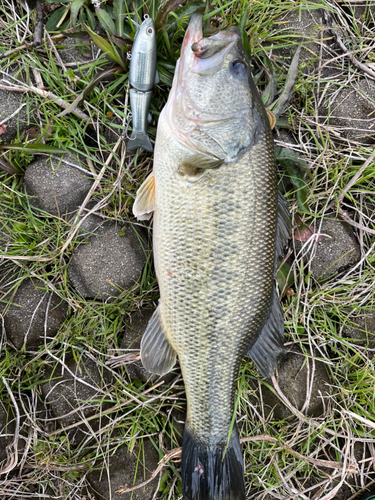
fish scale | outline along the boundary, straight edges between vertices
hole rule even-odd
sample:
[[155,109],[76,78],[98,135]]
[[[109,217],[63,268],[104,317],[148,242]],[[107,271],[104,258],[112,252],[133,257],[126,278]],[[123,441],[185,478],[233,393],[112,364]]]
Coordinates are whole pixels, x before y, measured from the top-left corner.
[[[159,164],[159,154],[163,158],[161,170],[155,169],[155,184],[164,188],[157,190],[154,217],[155,250],[158,254],[158,275],[162,301],[162,313],[171,343],[178,354],[189,402],[188,423],[199,436],[210,428],[209,440],[227,435],[232,417],[235,380],[242,355],[251,344],[253,332],[257,332],[270,303],[273,275],[276,217],[276,172],[274,167],[267,176],[267,167],[273,160],[273,150],[267,150],[265,137],[236,166],[236,176],[230,176],[230,165],[215,173],[215,183],[209,174],[202,182],[191,184],[175,176],[176,163],[183,161],[186,152],[179,143],[170,144],[171,132],[161,116],[158,131],[158,139],[155,151],[155,166]],[[222,390],[219,399],[211,399],[212,388],[223,385],[227,394],[224,405]],[[202,404],[205,400],[210,402],[210,411],[207,419],[202,420]],[[211,351],[204,363],[201,355],[210,346]],[[218,228],[230,226],[229,235]],[[211,367],[212,375],[207,377],[207,362]],[[223,336],[228,338],[227,342],[219,343]],[[223,315],[221,310],[226,307],[229,311]],[[222,366],[220,370],[215,369],[216,363]],[[171,156],[166,156],[167,145]],[[228,173],[231,181],[228,188]],[[222,365],[225,358],[225,371]]]

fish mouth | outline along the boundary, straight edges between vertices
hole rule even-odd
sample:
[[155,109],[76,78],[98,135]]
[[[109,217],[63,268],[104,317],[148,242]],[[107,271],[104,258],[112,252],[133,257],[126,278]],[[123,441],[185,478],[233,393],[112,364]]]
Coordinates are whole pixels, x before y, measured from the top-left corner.
[[178,80],[181,85],[188,72],[203,74],[211,74],[220,67],[225,56],[240,39],[239,30],[235,27],[231,27],[219,32],[211,37],[203,38],[202,26],[203,18],[201,14],[193,14],[184,37],[178,71]]
[[203,37],[202,25],[203,19],[202,15],[194,13],[191,18],[183,41],[179,63],[178,67],[179,73],[179,81],[181,82],[184,73],[193,66],[194,60],[194,52],[190,49],[193,45],[198,43]]

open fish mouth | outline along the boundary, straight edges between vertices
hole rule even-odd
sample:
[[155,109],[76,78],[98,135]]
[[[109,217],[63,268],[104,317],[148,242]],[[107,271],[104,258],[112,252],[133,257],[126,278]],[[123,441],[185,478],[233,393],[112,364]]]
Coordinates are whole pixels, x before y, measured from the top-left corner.
[[178,68],[178,82],[182,83],[188,72],[203,74],[213,73],[220,67],[225,56],[240,39],[238,28],[232,27],[206,38],[203,37],[202,26],[203,17],[199,14],[194,14],[191,19],[184,38]]

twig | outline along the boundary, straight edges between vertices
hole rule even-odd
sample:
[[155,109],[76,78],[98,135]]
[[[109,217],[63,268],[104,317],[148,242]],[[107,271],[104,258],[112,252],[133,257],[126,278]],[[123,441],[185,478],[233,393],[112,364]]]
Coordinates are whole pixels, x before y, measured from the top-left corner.
[[345,221],[356,228],[368,233],[371,234],[375,235],[375,230],[372,229],[362,225],[352,220],[348,213],[344,210],[340,208],[339,208],[337,212]]
[[[30,90],[35,93],[47,99],[51,100],[57,105],[65,109],[71,105],[51,92],[47,92],[44,90],[31,86],[30,86],[25,90]],[[90,121],[90,117],[85,113],[77,108],[73,111],[71,112],[81,119],[85,121]]]
[[2,121],[0,122],[0,126],[4,124],[20,112],[23,107],[26,106],[26,103],[22,103],[19,108],[15,111],[9,116]]
[[[2,81],[9,84],[7,85],[0,85],[0,89],[19,92],[26,92],[30,91],[35,93],[42,97],[52,100],[56,104],[61,107],[65,109],[71,105],[64,100],[60,98],[51,92],[49,92],[31,85],[30,86],[5,73],[6,72],[0,71],[8,77],[10,76],[17,84],[9,82],[3,78]],[[87,114],[80,110],[78,109],[71,112],[81,119],[90,123],[91,119]]]
[[36,22],[33,41],[33,47],[36,48],[42,44],[43,24],[43,6],[44,0],[37,0],[36,3]]
[[[35,93],[42,97],[43,97],[52,101],[57,105],[65,109],[71,105],[63,99],[57,96],[51,92],[46,91],[33,86],[21,85],[15,85],[11,84],[9,85],[0,85],[0,89],[7,90],[14,92],[26,92],[30,91]],[[90,117],[85,113],[77,108],[71,112],[81,119],[85,121],[90,122]]]
[[353,500],[358,497],[358,496],[363,494],[364,492],[368,491],[368,488],[373,485],[375,484],[375,480],[373,480],[364,487],[364,488],[359,491],[358,491],[347,499],[348,500]]
[[44,83],[39,70],[33,67],[32,69],[34,76],[36,82],[37,88],[42,89],[44,88]]
[[342,51],[348,56],[354,65],[365,73],[371,78],[375,80],[375,72],[370,69],[369,67],[357,60],[354,56],[346,47],[338,34],[335,30],[331,30],[331,32],[334,37],[336,42],[339,46]]
[[0,55],[0,60],[6,58],[14,53],[24,49],[26,48],[28,49],[32,48],[32,44],[26,43],[22,45],[13,49],[11,49]]

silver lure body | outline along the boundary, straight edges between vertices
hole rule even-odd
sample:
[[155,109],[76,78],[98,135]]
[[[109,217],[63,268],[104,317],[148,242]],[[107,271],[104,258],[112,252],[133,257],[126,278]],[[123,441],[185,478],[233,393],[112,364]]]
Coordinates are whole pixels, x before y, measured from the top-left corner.
[[149,151],[154,151],[147,133],[147,118],[152,94],[151,90],[157,81],[156,60],[157,51],[156,48],[156,35],[154,23],[151,18],[147,17],[140,26],[135,38],[131,54],[129,73],[129,81],[133,89],[130,90],[131,107],[133,119],[133,130],[128,145],[128,150],[136,149],[141,147]]

